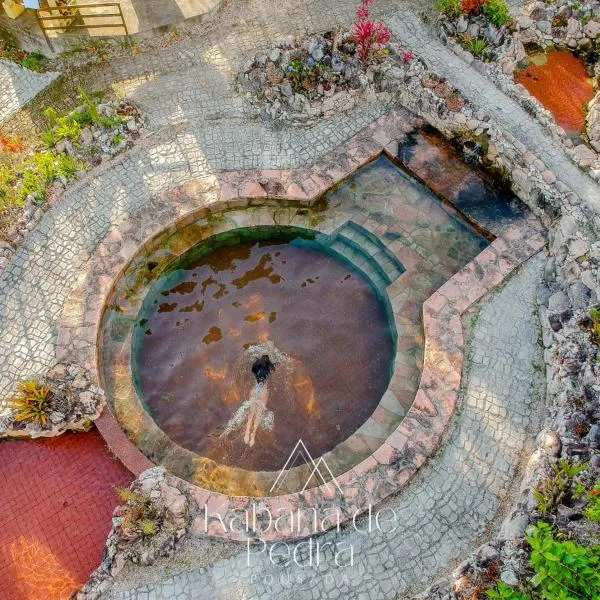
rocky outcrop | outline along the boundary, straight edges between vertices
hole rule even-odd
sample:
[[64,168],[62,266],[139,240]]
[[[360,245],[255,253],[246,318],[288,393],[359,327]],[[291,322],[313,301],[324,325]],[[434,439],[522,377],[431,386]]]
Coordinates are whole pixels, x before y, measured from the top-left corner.
[[279,124],[310,124],[323,117],[350,110],[360,102],[374,102],[388,104],[393,101],[393,93],[410,78],[418,75],[423,69],[421,64],[412,60],[412,54],[395,43],[387,43],[375,50],[371,59],[365,63],[360,60],[354,35],[350,32],[335,31],[299,39],[290,36],[268,51],[256,55],[238,76],[238,89],[259,112],[263,121]]

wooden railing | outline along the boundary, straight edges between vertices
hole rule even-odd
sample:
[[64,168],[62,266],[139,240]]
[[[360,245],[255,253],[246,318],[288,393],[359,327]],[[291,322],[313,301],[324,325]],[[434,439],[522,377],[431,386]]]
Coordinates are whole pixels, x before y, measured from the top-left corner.
[[[120,2],[102,2],[91,4],[81,4],[73,3],[57,6],[47,6],[36,11],[38,22],[47,42],[51,46],[51,41],[48,32],[63,32],[83,29],[90,30],[119,28],[124,30],[125,35],[129,35],[128,29],[123,14]],[[95,22],[101,18],[103,22]]]

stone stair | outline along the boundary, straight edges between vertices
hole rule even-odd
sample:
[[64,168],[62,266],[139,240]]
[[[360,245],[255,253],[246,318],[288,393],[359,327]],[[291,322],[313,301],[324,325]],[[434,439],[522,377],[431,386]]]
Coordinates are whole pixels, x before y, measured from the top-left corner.
[[330,249],[348,261],[367,275],[376,287],[383,290],[399,277],[405,270],[404,266],[379,238],[361,226],[352,221],[348,221],[332,233],[326,244]]

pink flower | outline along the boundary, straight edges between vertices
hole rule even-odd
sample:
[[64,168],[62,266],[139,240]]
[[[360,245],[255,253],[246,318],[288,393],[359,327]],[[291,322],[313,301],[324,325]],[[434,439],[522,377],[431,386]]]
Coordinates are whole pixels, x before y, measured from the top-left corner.
[[408,50],[403,53],[403,63],[404,65],[408,65],[414,57],[414,53],[412,51]]

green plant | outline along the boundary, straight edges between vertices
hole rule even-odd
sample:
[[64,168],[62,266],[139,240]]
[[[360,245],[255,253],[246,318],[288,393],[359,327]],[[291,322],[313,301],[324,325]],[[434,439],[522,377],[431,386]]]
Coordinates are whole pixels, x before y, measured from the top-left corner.
[[18,389],[19,393],[8,401],[8,406],[12,409],[16,411],[15,421],[19,422],[30,421],[38,422],[44,427],[47,422],[47,416],[51,409],[51,402],[53,393],[51,388],[40,384],[38,380],[33,379],[20,382]]
[[126,506],[125,506],[121,529],[127,536],[134,537],[137,535],[148,536],[155,535],[159,529],[159,516],[157,508],[154,502],[148,495],[133,491],[127,488],[118,488],[117,493]]
[[489,599],[496,600],[528,600],[531,598],[529,596],[515,589],[508,586],[502,582],[499,582],[496,588],[487,591],[487,595]]
[[494,600],[580,600],[600,598],[600,546],[586,547],[574,541],[558,539],[559,537],[548,523],[540,521],[534,527],[531,535],[526,538],[531,548],[530,564],[536,574],[529,582],[522,585],[524,589],[512,588],[500,581],[496,588],[487,592],[488,597]]
[[35,53],[30,53],[26,58],[21,61],[21,66],[28,69],[36,72],[40,72],[43,70],[41,66],[40,61],[44,58],[41,54]]
[[458,17],[461,12],[461,0],[439,0],[435,5],[436,10],[451,19]]
[[123,134],[119,133],[113,137],[112,142],[113,145],[119,145],[125,138],[125,136]]
[[533,582],[535,586],[535,596],[543,600],[568,600],[582,598],[600,598],[600,546],[588,548],[570,540],[562,541],[557,540],[550,525],[544,522],[538,522],[531,536],[526,538],[532,549],[530,562],[536,573]]
[[485,15],[491,23],[498,27],[510,24],[512,20],[510,14],[508,5],[505,0],[489,0],[483,7],[483,11]]
[[580,465],[571,463],[564,458],[553,465],[553,475],[538,485],[534,491],[534,495],[538,503],[538,508],[543,516],[554,513],[557,509],[558,505],[570,500],[572,483],[575,476],[585,470],[585,465]]
[[487,49],[488,48],[488,44],[486,40],[482,38],[472,38],[466,35],[463,38],[463,46],[474,56],[478,58],[482,56]]
[[592,490],[586,491],[586,495],[588,503],[588,505],[584,511],[584,515],[591,521],[596,522],[600,522],[600,483],[597,483]]

